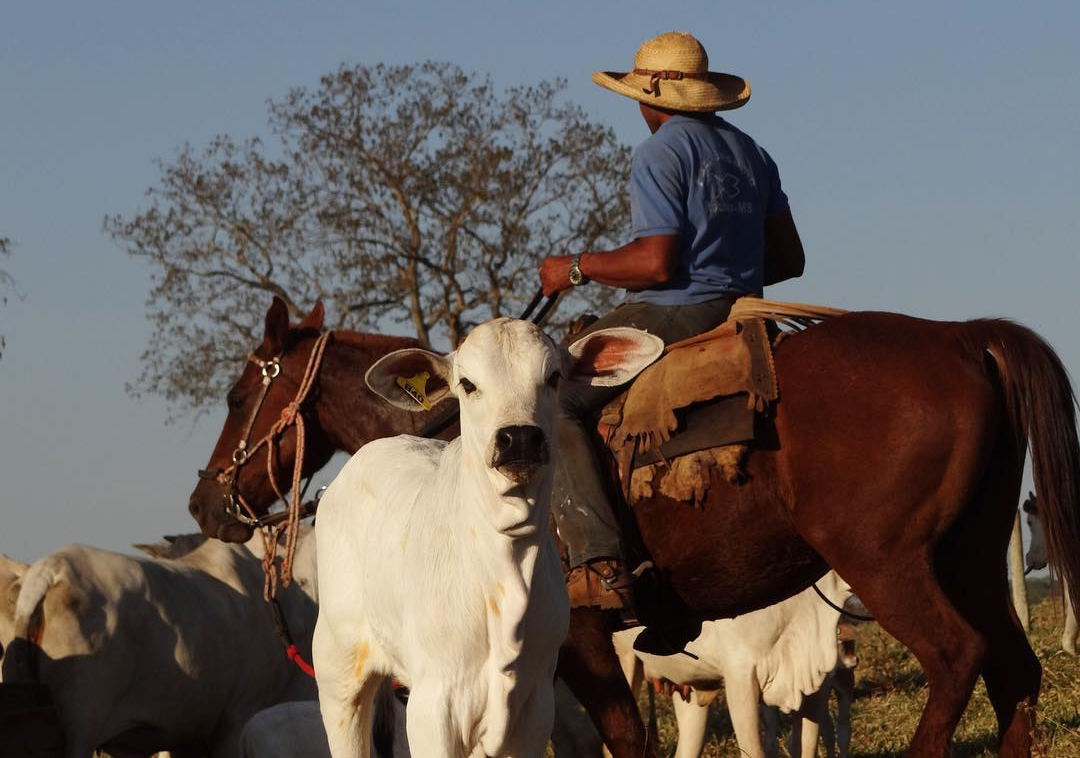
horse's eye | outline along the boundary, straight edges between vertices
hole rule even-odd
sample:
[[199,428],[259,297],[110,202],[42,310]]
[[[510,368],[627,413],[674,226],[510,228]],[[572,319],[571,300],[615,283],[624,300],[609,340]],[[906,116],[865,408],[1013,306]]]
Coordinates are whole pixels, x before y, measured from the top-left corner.
[[240,410],[243,406],[243,398],[236,396],[227,396],[227,406],[230,411],[235,411]]
[[561,380],[561,374],[559,371],[555,371],[548,377],[546,381],[546,385],[552,388],[557,388]]
[[463,376],[460,380],[460,385],[466,394],[471,394],[477,390],[475,384],[468,379]]

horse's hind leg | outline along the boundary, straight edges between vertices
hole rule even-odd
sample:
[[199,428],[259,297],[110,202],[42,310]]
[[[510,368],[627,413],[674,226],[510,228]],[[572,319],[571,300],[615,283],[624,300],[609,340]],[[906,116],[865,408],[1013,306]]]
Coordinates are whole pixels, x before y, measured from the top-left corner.
[[[1009,598],[1005,557],[1005,535],[987,534],[991,527],[993,509],[984,509],[980,525],[982,533],[971,534],[966,547],[954,550],[949,546],[945,553],[967,557],[949,566],[949,574],[953,579],[948,588],[959,610],[987,643],[981,673],[998,722],[999,755],[1011,758],[1028,758],[1031,754],[1035,704],[1038,697],[1041,680],[1041,668]],[[971,560],[976,555],[998,556],[989,562]],[[1006,501],[999,509],[1008,512],[1012,507]]]
[[[1028,758],[1031,754],[1032,738],[1034,727],[1034,709],[1041,683],[1041,666],[1030,646],[1014,610],[1004,597],[1000,599],[986,598],[977,616],[972,619],[987,640],[987,654],[981,673],[997,718],[999,731],[999,755],[1009,758]],[[987,578],[987,586],[994,583]]]
[[1003,439],[999,444],[974,501],[980,505],[968,514],[946,538],[941,550],[941,574],[947,578],[946,589],[960,611],[987,644],[981,672],[998,723],[999,755],[1009,758],[1030,758],[1034,725],[1034,709],[1041,683],[1041,667],[1029,643],[1009,596],[1006,551],[1019,493],[1022,457]]
[[[943,758],[949,755],[951,738],[967,704],[982,665],[986,646],[984,640],[958,611],[940,585],[928,556],[875,555],[872,564],[865,564],[851,552],[836,550],[823,556],[847,580],[884,629],[909,648],[921,664],[928,681],[929,696],[907,755],[913,758]],[[890,567],[886,573],[880,569],[883,565]]]

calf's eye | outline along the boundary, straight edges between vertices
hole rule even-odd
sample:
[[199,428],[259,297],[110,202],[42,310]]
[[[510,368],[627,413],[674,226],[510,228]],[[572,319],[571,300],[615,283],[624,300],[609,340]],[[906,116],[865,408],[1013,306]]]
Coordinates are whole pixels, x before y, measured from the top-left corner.
[[462,377],[460,381],[460,385],[466,394],[471,394],[477,390],[476,386],[468,378]]
[[561,375],[559,371],[555,371],[546,379],[545,384],[550,387],[557,388],[561,380]]

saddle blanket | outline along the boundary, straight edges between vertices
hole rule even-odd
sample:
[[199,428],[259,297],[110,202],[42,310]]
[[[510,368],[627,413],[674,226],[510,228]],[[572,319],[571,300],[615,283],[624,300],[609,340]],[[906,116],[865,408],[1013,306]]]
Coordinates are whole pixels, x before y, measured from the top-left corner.
[[626,459],[621,453],[628,445],[635,451],[634,466],[640,466],[715,446],[747,441],[753,438],[754,414],[776,399],[778,390],[769,337],[765,322],[758,317],[729,321],[708,332],[668,346],[663,357],[643,372],[626,392],[610,403],[601,414],[599,429],[618,459]]

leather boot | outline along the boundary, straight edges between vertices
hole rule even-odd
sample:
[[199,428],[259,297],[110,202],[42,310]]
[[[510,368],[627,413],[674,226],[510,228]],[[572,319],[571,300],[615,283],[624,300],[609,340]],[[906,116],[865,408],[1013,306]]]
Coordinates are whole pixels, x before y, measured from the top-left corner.
[[639,612],[640,622],[646,627],[635,639],[633,647],[636,651],[658,656],[684,654],[692,658],[697,657],[685,650],[686,645],[701,634],[701,623],[655,570],[644,571],[636,580],[633,587],[635,606]]
[[602,558],[593,560],[571,569],[567,576],[567,590],[571,607],[593,607],[603,609],[621,609],[632,613],[633,606],[630,588],[631,578],[620,560]]

